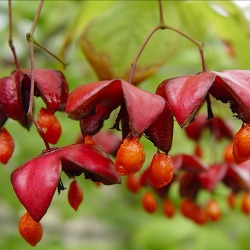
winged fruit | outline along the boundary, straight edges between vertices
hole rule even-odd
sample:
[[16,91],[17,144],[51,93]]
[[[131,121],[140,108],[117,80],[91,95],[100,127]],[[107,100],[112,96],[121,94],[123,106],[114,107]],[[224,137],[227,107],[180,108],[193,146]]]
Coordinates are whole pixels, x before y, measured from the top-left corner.
[[[27,116],[27,113],[29,105],[30,90],[31,80],[31,71],[27,69],[18,69],[10,75],[0,79],[0,93],[1,123],[0,125],[2,126],[7,118],[11,118],[12,119],[20,122],[24,127],[29,128],[31,124]],[[59,110],[61,111],[65,110],[65,108],[68,96],[68,85],[64,76],[60,71],[49,69],[34,69],[34,76],[35,86],[34,95],[42,98],[47,108],[53,113]]]
[[40,221],[47,211],[49,207],[56,189],[60,186],[60,176],[62,171],[66,173],[69,177],[79,176],[83,173],[86,179],[90,179],[95,182],[98,181],[106,185],[116,184],[121,182],[120,177],[115,170],[114,165],[110,158],[101,150],[96,146],[85,144],[75,144],[64,147],[47,150],[40,155],[27,162],[15,170],[11,175],[11,180],[15,193],[20,201],[35,221]]

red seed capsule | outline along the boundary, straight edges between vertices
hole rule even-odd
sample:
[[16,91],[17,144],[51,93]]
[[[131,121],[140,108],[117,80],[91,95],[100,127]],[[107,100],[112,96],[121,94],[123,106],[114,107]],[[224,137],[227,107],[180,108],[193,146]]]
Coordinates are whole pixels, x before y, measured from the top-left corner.
[[83,192],[81,187],[75,180],[71,182],[68,192],[68,199],[69,203],[74,210],[77,211],[79,206],[82,202],[83,198]]
[[20,219],[19,222],[18,228],[21,235],[31,246],[35,246],[41,239],[43,234],[43,229],[41,223],[39,222],[34,221],[31,217],[27,211]]

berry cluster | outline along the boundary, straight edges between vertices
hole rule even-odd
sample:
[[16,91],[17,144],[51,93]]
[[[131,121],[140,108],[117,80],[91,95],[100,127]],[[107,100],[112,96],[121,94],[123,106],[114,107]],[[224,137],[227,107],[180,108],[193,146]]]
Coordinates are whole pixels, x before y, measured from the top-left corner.
[[[4,126],[8,118],[15,120],[28,129],[34,124],[46,147],[40,154],[14,170],[11,175],[11,182],[17,197],[26,210],[19,222],[19,232],[30,245],[34,246],[41,240],[43,231],[40,221],[46,213],[57,189],[59,194],[65,188],[61,180],[61,173],[64,172],[72,181],[68,189],[68,203],[76,211],[83,200],[84,194],[76,178],[82,175],[96,183],[102,183],[106,185],[120,184],[123,177],[128,190],[137,195],[142,188],[144,190],[141,199],[142,207],[149,213],[153,213],[157,210],[160,199],[163,213],[170,218],[175,215],[176,205],[171,200],[169,193],[173,183],[178,184],[180,197],[179,208],[181,214],[199,224],[220,220],[222,213],[218,202],[213,197],[204,204],[199,203],[199,194],[204,190],[212,195],[219,183],[229,188],[228,205],[234,208],[236,195],[243,192],[241,208],[245,214],[250,214],[250,148],[250,71],[244,70],[209,71],[205,69],[203,54],[201,53],[203,72],[194,75],[178,76],[159,83],[155,93],[140,89],[132,80],[136,64],[133,64],[129,80],[119,79],[109,79],[80,85],[69,94],[68,84],[63,74],[59,71],[51,69],[22,69],[18,67],[12,74],[0,79],[0,162],[6,165],[14,150],[14,140]],[[58,147],[50,147],[50,144],[57,144],[62,132],[60,123],[54,114],[58,111],[65,112],[69,118],[79,122],[81,135],[75,144]],[[187,137],[195,143],[193,154],[171,154],[171,150],[174,133],[174,120],[185,132]],[[233,114],[242,121],[242,127],[236,134],[225,118],[213,113],[211,98],[229,104]],[[216,144],[227,141],[223,156],[211,162],[206,161],[203,135],[205,130],[209,132],[209,136]],[[154,154],[148,166],[144,166],[146,155],[142,141],[142,135],[152,143]],[[33,116],[34,96],[41,97],[45,105],[38,113],[37,121]],[[170,29],[164,23],[160,0],[160,23],[144,43],[137,59],[151,36],[158,29]],[[111,129],[108,133],[102,129],[104,122],[110,118],[112,112],[117,114]],[[179,31],[181,35],[198,44]],[[117,137],[117,132],[121,132],[121,137]],[[208,107],[205,113],[203,106]]]

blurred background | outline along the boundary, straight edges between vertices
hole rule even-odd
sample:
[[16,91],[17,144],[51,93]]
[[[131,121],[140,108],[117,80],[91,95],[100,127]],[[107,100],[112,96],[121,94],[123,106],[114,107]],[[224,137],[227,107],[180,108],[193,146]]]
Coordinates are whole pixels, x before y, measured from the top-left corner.
[[[199,249],[203,250],[216,249],[249,249],[250,218],[242,213],[239,207],[233,210],[228,207],[226,198],[228,191],[223,185],[219,185],[214,194],[222,209],[221,221],[200,226],[185,218],[177,211],[174,217],[170,219],[164,216],[160,208],[154,215],[146,214],[141,205],[142,191],[135,195],[129,192],[124,185],[106,186],[97,186],[83,178],[77,178],[84,191],[84,200],[77,213],[68,204],[66,191],[56,194],[48,211],[42,221],[44,231],[43,240],[35,247],[39,249],[104,250],[108,249],[131,250]],[[158,23],[158,1],[45,1],[34,36],[42,44],[69,64],[65,70],[60,63],[38,47],[35,47],[35,67],[61,69],[69,82],[70,92],[78,85],[95,81],[101,78],[127,78],[133,61],[140,47],[150,32]],[[250,63],[249,37],[250,3],[245,1],[163,1],[164,16],[166,24],[178,29],[203,44],[207,70],[219,71],[225,69],[249,69]],[[170,30],[160,30],[155,34],[138,61],[136,75],[141,81],[140,87],[153,92],[164,79],[187,74],[195,74],[202,70],[198,49],[194,44]],[[32,248],[20,237],[17,227],[18,221],[25,210],[17,199],[10,183],[10,174],[14,169],[41,152],[45,146],[33,127],[28,131],[11,119],[5,125],[15,140],[15,150],[9,164],[0,166],[0,249],[28,249]],[[30,68],[28,44],[25,37],[31,27],[39,2],[35,1],[13,1],[13,39],[21,67]],[[0,1],[0,78],[9,75],[15,68],[11,52],[8,45],[9,27],[7,1]],[[57,112],[57,116],[61,123],[63,131],[58,147],[74,143],[80,131],[78,122],[68,119],[65,114]],[[170,153],[192,153],[194,147],[176,123],[173,146]],[[148,164],[155,150],[151,143],[143,139],[147,156],[145,166]],[[171,188],[171,198],[177,209],[180,203],[177,184]],[[218,106],[217,110],[223,117],[233,118],[227,107]],[[35,99],[35,116],[42,104],[40,99]],[[70,184],[66,176],[62,176],[65,187]],[[235,131],[239,129],[240,123],[234,119]],[[104,128],[109,128],[112,122],[107,121]]]

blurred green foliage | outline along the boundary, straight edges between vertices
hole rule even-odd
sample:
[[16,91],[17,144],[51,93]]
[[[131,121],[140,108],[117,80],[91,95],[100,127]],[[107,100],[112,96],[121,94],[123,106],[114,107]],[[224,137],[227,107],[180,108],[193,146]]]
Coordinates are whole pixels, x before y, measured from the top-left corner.
[[[76,215],[67,202],[67,192],[62,192],[60,196],[55,195],[51,207],[42,221],[44,228],[44,238],[35,248],[56,250],[73,249],[103,250],[108,249],[131,250],[200,249],[204,250],[217,249],[248,249],[248,235],[250,231],[250,219],[242,214],[239,208],[231,211],[227,208],[225,198],[227,191],[224,187],[219,187],[215,194],[223,209],[223,219],[218,223],[198,226],[178,214],[171,220],[164,217],[160,211],[153,215],[146,214],[141,207],[140,202],[141,193],[137,195],[130,194],[123,185],[98,188],[83,178],[78,178],[84,190],[84,201]],[[157,1],[45,1],[35,34],[35,39],[71,64],[64,71],[71,90],[80,84],[96,81],[98,77],[82,52],[83,31],[97,56],[108,56],[108,66],[112,72],[112,77],[120,77],[129,72],[133,60],[143,42],[150,32],[158,23],[158,8]],[[204,49],[207,68],[212,70],[235,69],[248,69],[250,56],[249,43],[249,22],[242,11],[232,1],[163,1],[163,6],[166,24],[173,26],[194,39],[205,44]],[[14,121],[8,120],[6,126],[15,139],[16,146],[14,154],[8,165],[0,167],[0,249],[31,249],[18,234],[17,225],[20,216],[24,211],[13,192],[9,177],[12,171],[26,161],[40,153],[44,146],[33,126],[28,132]],[[154,91],[159,83],[166,78],[187,74],[194,74],[202,70],[197,47],[189,41],[170,30],[157,31],[138,61],[138,68],[157,69],[154,75],[142,82],[141,88]],[[22,68],[30,67],[28,42],[24,38],[30,29],[39,1],[13,1],[13,40]],[[7,1],[0,1],[0,77],[7,75],[15,68],[8,44],[9,29],[8,22],[8,8]],[[63,134],[57,146],[67,145],[74,142],[80,131],[77,122],[68,119],[64,113],[57,113],[63,128]],[[35,51],[35,67],[62,69],[62,65],[36,46]],[[176,126],[172,153],[181,152],[191,153],[193,144],[187,140],[181,129]],[[154,151],[151,143],[144,139],[148,163]],[[177,207],[180,201],[176,185],[170,193]],[[43,104],[37,98],[35,107],[36,113]],[[62,176],[65,186],[68,186],[69,182],[66,177]],[[228,112],[222,108],[222,113]]]

